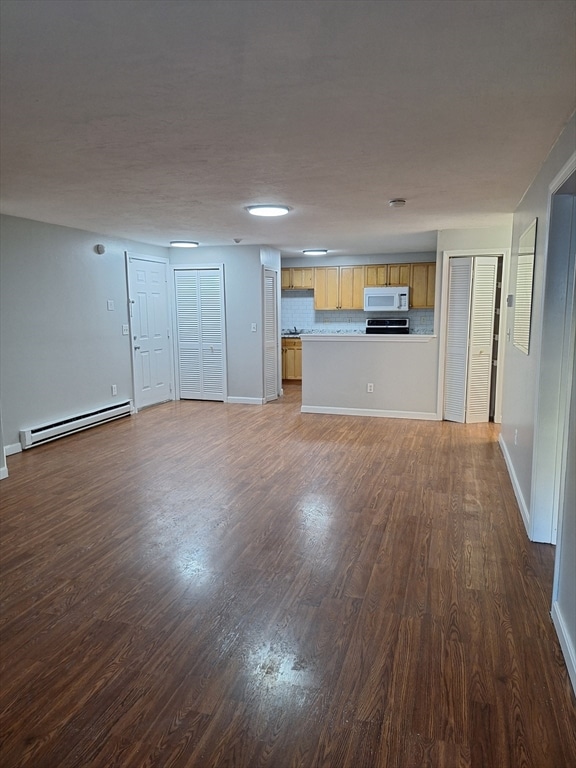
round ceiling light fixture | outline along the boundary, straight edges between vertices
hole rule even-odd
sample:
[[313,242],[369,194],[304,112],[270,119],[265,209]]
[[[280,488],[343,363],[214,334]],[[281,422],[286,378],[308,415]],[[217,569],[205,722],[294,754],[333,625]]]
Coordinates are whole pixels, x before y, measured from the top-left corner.
[[389,206],[392,208],[400,208],[405,206],[406,204],[406,199],[400,198],[397,198],[389,200]]
[[246,206],[245,210],[252,215],[264,217],[276,217],[285,215],[290,212],[291,208],[284,205],[264,204],[262,205],[254,205]]
[[170,244],[171,247],[186,248],[195,248],[199,246],[199,242],[189,241],[171,241]]
[[302,253],[308,256],[322,256],[327,254],[329,250],[325,249],[306,249],[302,251]]

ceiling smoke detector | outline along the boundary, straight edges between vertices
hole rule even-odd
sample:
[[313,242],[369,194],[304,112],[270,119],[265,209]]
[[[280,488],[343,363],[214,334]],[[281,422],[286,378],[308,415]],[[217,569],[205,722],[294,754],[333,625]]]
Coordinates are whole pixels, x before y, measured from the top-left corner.
[[389,200],[389,206],[392,208],[400,208],[405,206],[406,204],[406,199],[400,198],[397,198]]

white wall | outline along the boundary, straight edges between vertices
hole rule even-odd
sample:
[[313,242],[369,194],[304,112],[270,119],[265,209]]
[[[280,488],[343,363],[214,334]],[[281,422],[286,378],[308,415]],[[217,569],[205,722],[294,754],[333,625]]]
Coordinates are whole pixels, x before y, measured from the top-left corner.
[[[167,249],[108,237],[84,231],[2,215],[0,230],[0,388],[2,395],[3,434],[4,446],[17,446],[21,428],[62,418],[117,401],[129,399],[132,395],[130,338],[122,335],[122,325],[128,322],[124,251],[167,257]],[[96,243],[104,244],[107,252],[100,256],[93,251]],[[112,398],[111,384],[117,384],[118,395]],[[114,311],[107,311],[107,300],[114,301]]]
[[[561,510],[561,519],[558,536],[557,556],[555,566],[555,584],[552,613],[564,654],[574,690],[576,691],[576,517],[576,454],[576,354],[574,354],[572,369],[572,381],[569,410],[567,422],[568,428],[566,439],[566,465],[568,469],[565,475],[565,484]],[[572,319],[572,346],[576,337],[576,320]]]
[[442,230],[438,231],[437,250],[438,258],[445,250],[492,250],[496,253],[503,249],[510,248],[512,225],[512,215],[504,215],[505,223],[497,227]]
[[[360,335],[347,338],[340,336],[303,336],[302,410],[306,412],[319,412],[414,418],[436,419],[438,341],[436,337],[419,336],[400,338]],[[367,383],[374,383],[374,393],[367,393]]]
[[[530,538],[539,541],[553,541],[552,523],[547,502],[538,500],[538,508],[533,507],[533,488],[539,497],[550,479],[549,473],[554,470],[549,465],[551,413],[544,419],[548,406],[552,406],[552,411],[557,410],[557,386],[561,359],[561,340],[560,323],[565,307],[559,296],[558,302],[548,302],[548,320],[543,337],[544,319],[544,301],[548,271],[551,284],[559,281],[565,285],[568,261],[566,253],[562,254],[548,248],[549,223],[548,218],[549,186],[574,152],[576,127],[574,116],[559,138],[527,192],[514,215],[509,293],[515,294],[515,278],[519,238],[534,219],[538,219],[533,289],[530,354],[526,355],[513,346],[513,312],[508,313],[510,338],[506,343],[506,353],[501,441]],[[541,403],[542,415],[540,435],[535,434],[541,377],[546,399]],[[540,497],[550,500],[549,492]]]
[[[264,397],[262,319],[263,315],[262,274],[263,264],[272,268],[279,268],[280,257],[279,252],[264,247],[235,245],[228,247],[201,247],[193,249],[170,248],[169,258],[171,266],[224,264],[225,300],[227,344],[228,399],[233,400],[258,401]],[[254,322],[258,331],[254,334],[251,329]]]
[[8,476],[8,472],[6,460],[6,455],[4,449],[5,442],[3,436],[2,411],[0,406],[0,480]]

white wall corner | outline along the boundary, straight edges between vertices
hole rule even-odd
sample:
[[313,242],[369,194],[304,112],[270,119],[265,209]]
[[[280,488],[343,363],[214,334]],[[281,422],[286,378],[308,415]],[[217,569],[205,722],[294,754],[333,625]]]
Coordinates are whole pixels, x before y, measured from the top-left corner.
[[511,481],[516,498],[518,504],[528,537],[530,538],[530,515],[529,510],[522,493],[521,487],[515,472],[514,466],[506,445],[501,435],[500,434],[498,441],[502,451]]
[[6,466],[2,466],[4,467],[0,467],[0,480],[6,479],[8,476],[8,470]]
[[5,456],[13,455],[22,452],[22,447],[19,442],[14,444],[6,445],[4,449]]
[[576,650],[573,639],[570,635],[559,606],[558,601],[553,603],[551,613],[554,625],[562,650],[567,669],[574,692],[576,693]]

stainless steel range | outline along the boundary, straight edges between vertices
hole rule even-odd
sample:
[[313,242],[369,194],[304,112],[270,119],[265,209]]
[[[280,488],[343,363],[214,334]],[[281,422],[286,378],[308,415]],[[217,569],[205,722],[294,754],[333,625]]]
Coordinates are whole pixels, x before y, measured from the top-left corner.
[[394,318],[386,317],[384,318],[371,318],[366,321],[366,334],[409,334],[409,318]]

